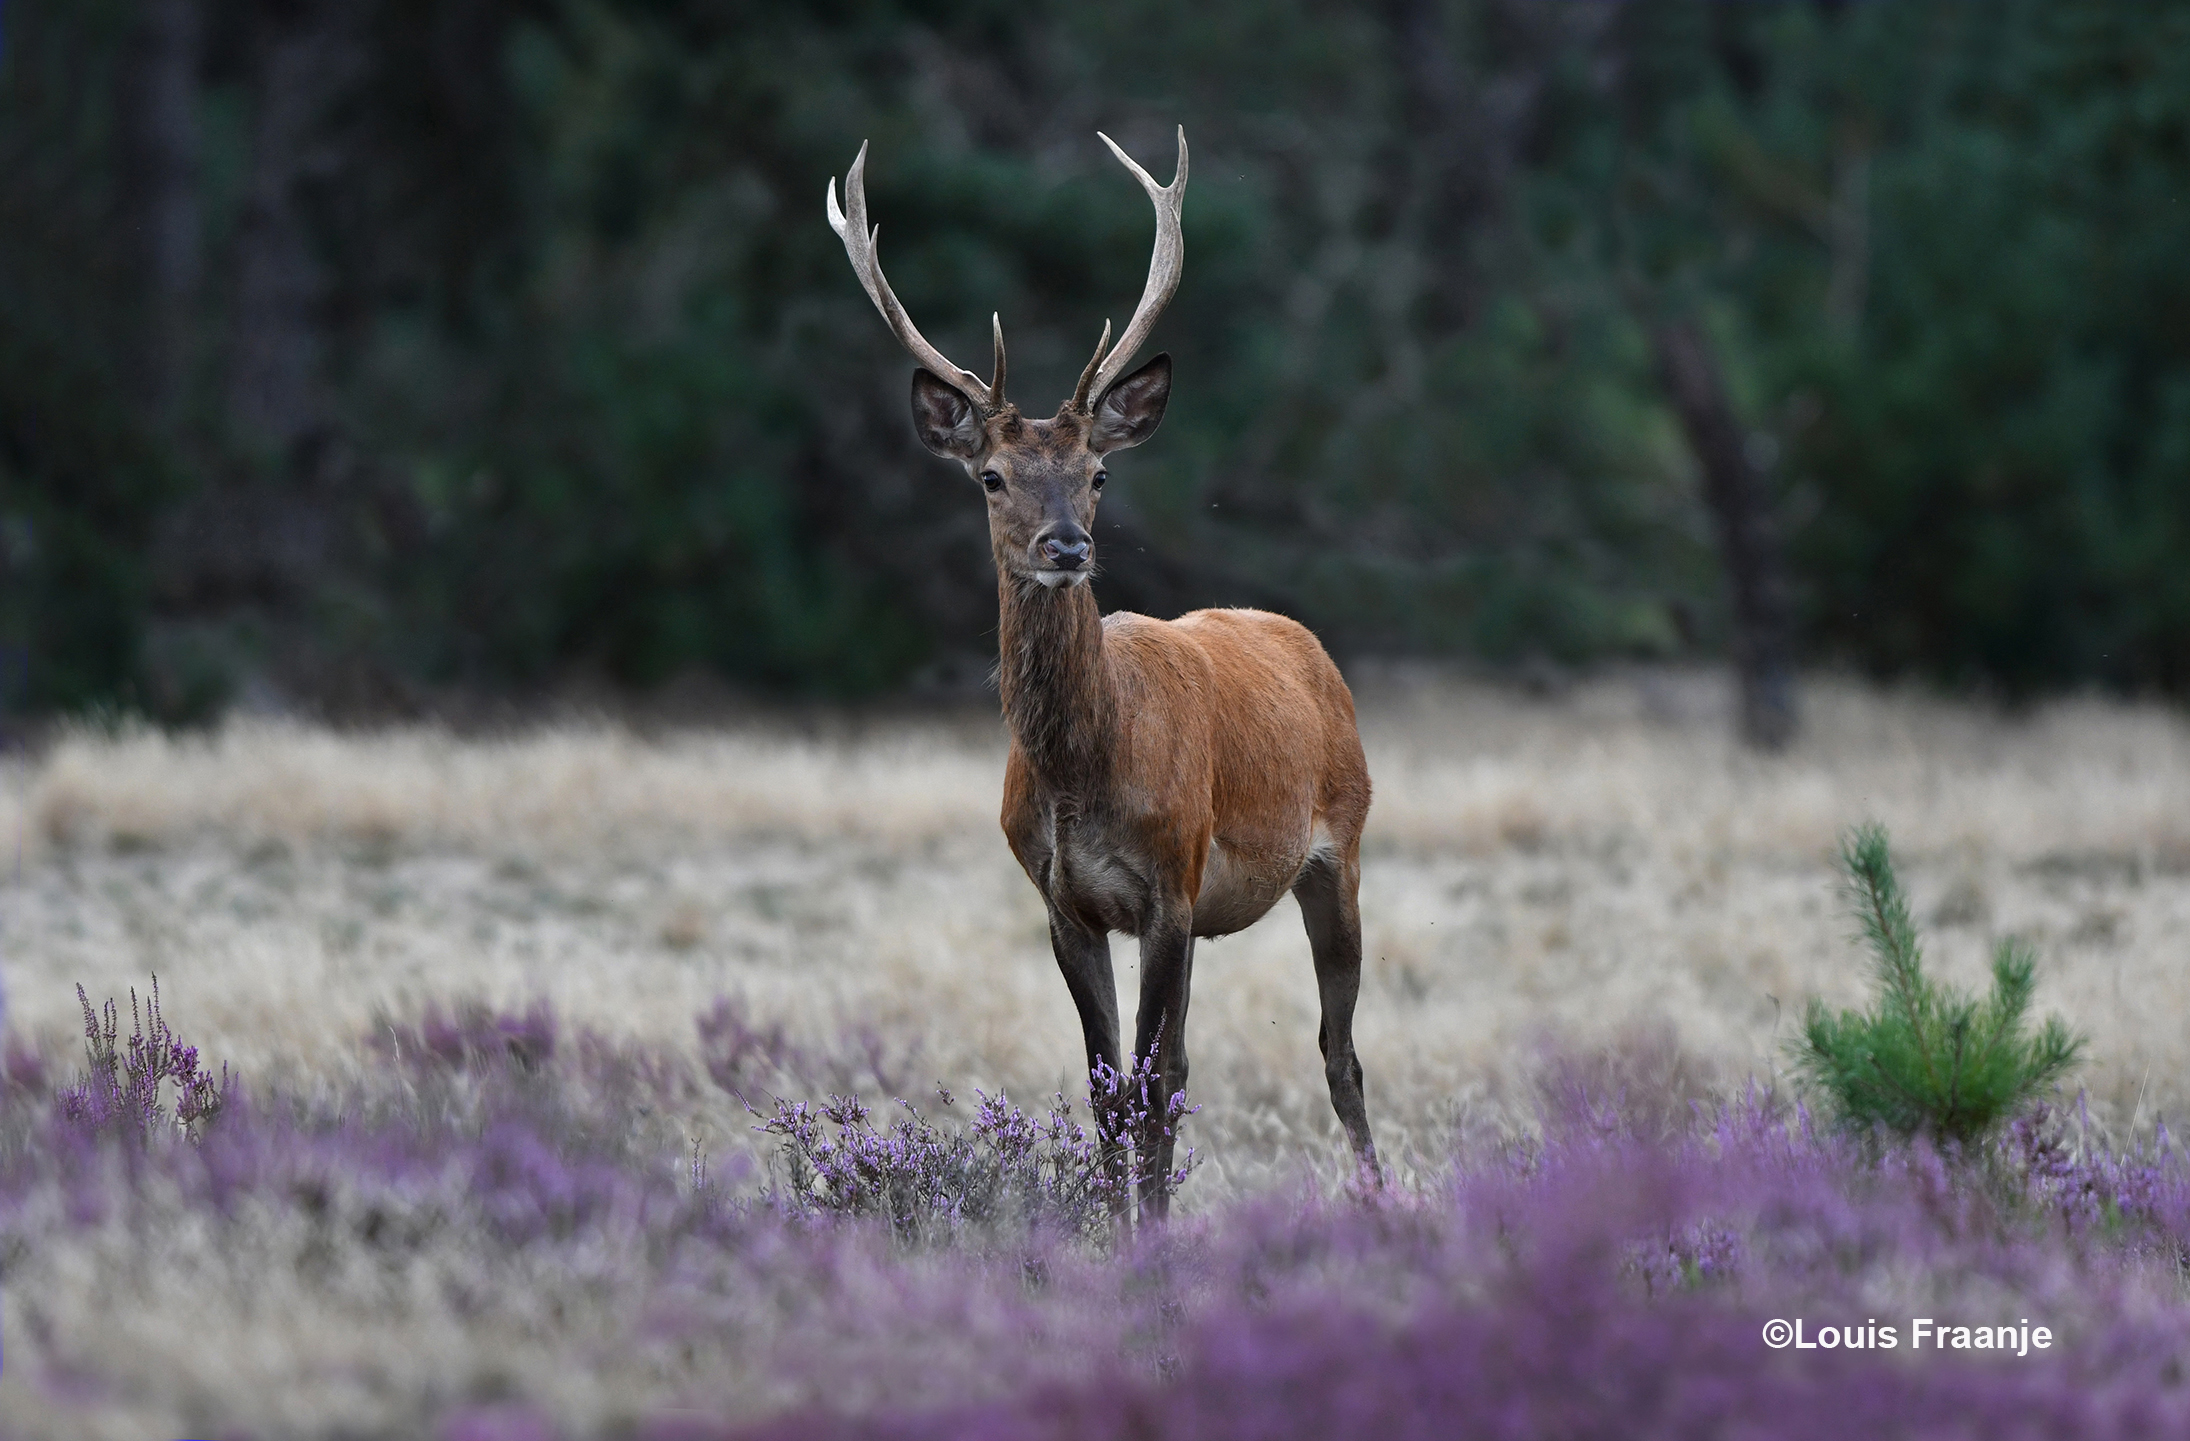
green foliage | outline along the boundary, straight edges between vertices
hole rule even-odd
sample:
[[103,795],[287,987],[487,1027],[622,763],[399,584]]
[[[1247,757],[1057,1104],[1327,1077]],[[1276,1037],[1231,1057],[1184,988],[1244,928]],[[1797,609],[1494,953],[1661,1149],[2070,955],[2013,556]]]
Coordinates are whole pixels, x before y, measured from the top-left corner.
[[172,460],[120,407],[110,404],[96,377],[0,322],[0,582],[0,706],[81,707],[132,694],[149,595],[144,553],[153,518],[179,487]]
[[1924,973],[1918,939],[1890,860],[1884,828],[1868,824],[1845,841],[1841,857],[1849,901],[1858,916],[1879,992],[1873,1010],[1833,1012],[1813,998],[1796,1051],[1798,1068],[1851,1126],[1963,1143],[1983,1135],[2052,1086],[2079,1061],[2084,1043],[2052,1016],[2033,1036],[2023,1026],[2034,988],[2035,955],[2025,942],[2003,938],[1994,954],[1992,989],[1982,1000],[1937,985]]
[[2190,575],[2178,560],[2190,546],[2190,282],[2180,261],[2190,245],[2190,12],[2178,4],[2018,2],[1983,6],[1864,6],[1852,59],[1870,72],[1864,119],[1879,135],[1870,181],[1872,300],[1858,338],[1790,357],[1789,382],[1816,397],[1816,420],[1798,437],[1796,466],[1818,509],[1799,541],[1815,641],[1884,673],[1917,669],[2023,692],[2081,679],[2122,686],[2190,690]]
[[[984,363],[990,311],[1004,315],[1015,399],[1045,411],[1141,288],[1150,226],[1144,200],[1090,134],[1099,125],[1162,172],[1174,122],[1194,141],[1187,280],[1156,336],[1181,376],[1160,442],[1121,460],[1102,515],[1106,605],[1168,613],[1210,602],[1281,606],[1345,649],[1565,659],[1717,652],[1726,630],[1717,561],[1685,439],[1661,396],[1644,327],[1656,311],[1692,317],[1709,338],[1779,500],[1810,654],[2018,690],[2088,681],[2189,692],[2190,360],[2190,6],[2111,0],[1755,5],[1698,0],[1550,7],[1523,0],[1409,0],[1378,8],[1238,3],[761,5],[748,0],[302,0],[286,7],[204,0],[196,176],[202,259],[179,352],[160,349],[145,255],[143,0],[12,7],[0,76],[0,609],[42,706],[128,698],[186,711],[221,692],[219,636],[250,631],[258,657],[356,657],[409,678],[505,686],[584,668],[644,686],[695,666],[774,689],[868,693],[979,649],[993,622],[993,579],[977,496],[909,438],[905,361],[864,299],[820,213],[820,186],[871,139],[870,191],[894,288],[945,353]],[[305,295],[326,409],[314,444],[277,456],[238,432],[224,386],[249,295]],[[261,147],[269,55],[324,49],[328,91],[282,145]],[[295,273],[247,287],[242,240],[283,185],[304,225]],[[148,402],[148,355],[180,367],[162,405]]]
[[154,519],[180,489],[174,458],[123,402],[132,288],[116,190],[123,168],[118,130],[119,60],[129,32],[130,7],[115,0],[89,0],[78,7],[11,7],[0,79],[0,184],[0,708],[77,708],[131,696],[151,592],[145,554]]

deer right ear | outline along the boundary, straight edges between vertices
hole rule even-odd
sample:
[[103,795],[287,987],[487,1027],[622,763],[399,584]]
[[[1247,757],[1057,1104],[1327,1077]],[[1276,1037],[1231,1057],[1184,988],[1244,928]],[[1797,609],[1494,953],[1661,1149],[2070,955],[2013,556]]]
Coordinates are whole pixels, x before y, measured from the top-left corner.
[[1088,445],[1098,455],[1140,445],[1152,436],[1160,424],[1166,410],[1172,375],[1171,359],[1163,352],[1134,372],[1115,382],[1095,405]]
[[956,388],[939,379],[923,368],[915,371],[912,380],[911,405],[916,433],[923,446],[939,457],[971,462],[986,449],[987,436],[970,400]]

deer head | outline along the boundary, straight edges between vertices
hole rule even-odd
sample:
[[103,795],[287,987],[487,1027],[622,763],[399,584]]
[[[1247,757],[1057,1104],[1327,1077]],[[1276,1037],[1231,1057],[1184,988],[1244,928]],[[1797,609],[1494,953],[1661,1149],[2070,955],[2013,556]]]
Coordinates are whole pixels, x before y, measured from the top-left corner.
[[1029,419],[1005,399],[1006,361],[1000,317],[992,315],[993,373],[988,383],[949,361],[922,337],[883,275],[876,250],[880,227],[868,225],[864,185],[865,143],[845,179],[845,209],[838,206],[834,177],[827,191],[827,214],[866,292],[919,367],[913,374],[911,400],[915,431],[922,444],[937,456],[959,461],[986,491],[993,550],[1004,574],[1052,587],[1082,585],[1094,571],[1093,516],[1105,481],[1104,456],[1142,443],[1155,433],[1166,407],[1172,378],[1167,353],[1123,375],[1178,286],[1183,264],[1181,208],[1188,172],[1188,149],[1180,127],[1175,178],[1163,187],[1104,134],[1098,136],[1139,181],[1155,206],[1157,230],[1149,276],[1135,313],[1114,347],[1108,322],[1072,396],[1049,419]]

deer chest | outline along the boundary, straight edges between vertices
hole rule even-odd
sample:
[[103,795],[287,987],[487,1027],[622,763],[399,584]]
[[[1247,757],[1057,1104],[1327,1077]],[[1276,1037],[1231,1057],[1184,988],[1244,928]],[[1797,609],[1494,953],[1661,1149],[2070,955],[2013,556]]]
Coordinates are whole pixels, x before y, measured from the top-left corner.
[[1052,838],[1046,874],[1034,878],[1054,906],[1089,928],[1138,935],[1154,898],[1154,885],[1146,863],[1138,864],[1127,848],[1103,826],[1083,819],[1053,817],[1050,829]]

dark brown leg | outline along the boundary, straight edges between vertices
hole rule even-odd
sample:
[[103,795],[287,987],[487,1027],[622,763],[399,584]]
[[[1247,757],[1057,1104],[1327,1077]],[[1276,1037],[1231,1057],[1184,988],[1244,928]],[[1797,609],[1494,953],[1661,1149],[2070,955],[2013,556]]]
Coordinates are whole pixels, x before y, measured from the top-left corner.
[[1166,1131],[1166,1115],[1171,1097],[1184,1089],[1187,1080],[1186,1017],[1194,944],[1190,926],[1190,907],[1175,917],[1166,917],[1144,929],[1140,942],[1141,996],[1136,1032],[1135,1057],[1144,1058],[1156,1047],[1155,1082],[1148,1089],[1150,1116],[1141,1151],[1148,1175],[1142,1186],[1142,1215],[1161,1221],[1168,1213],[1168,1196],[1160,1179],[1172,1169],[1175,1137]]
[[1293,888],[1301,908],[1313,955],[1322,1011],[1319,1041],[1333,1106],[1365,1171],[1377,1185],[1383,1183],[1365,1108],[1362,1070],[1353,1046],[1352,1023],[1360,982],[1362,956],[1358,903],[1359,861],[1352,858],[1326,858],[1312,862]]
[[[1082,1023],[1089,1075],[1091,1107],[1101,1143],[1103,1167],[1109,1175],[1123,1175],[1124,1156],[1115,1121],[1106,1112],[1093,1076],[1105,1064],[1115,1071],[1122,1065],[1116,985],[1107,933],[1086,931],[1052,911],[1050,928],[1053,950]],[[1127,1200],[1121,1193],[1112,1200],[1113,1217],[1121,1224],[1126,1220]]]
[[1115,979],[1107,934],[1083,930],[1052,911],[1050,918],[1050,931],[1054,953],[1080,1018],[1090,1073],[1102,1062],[1115,1067],[1120,1063],[1119,1022]]

